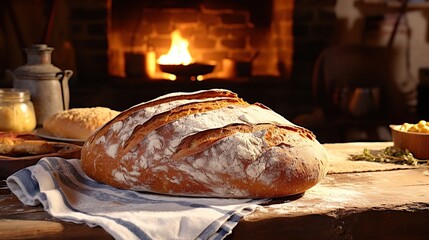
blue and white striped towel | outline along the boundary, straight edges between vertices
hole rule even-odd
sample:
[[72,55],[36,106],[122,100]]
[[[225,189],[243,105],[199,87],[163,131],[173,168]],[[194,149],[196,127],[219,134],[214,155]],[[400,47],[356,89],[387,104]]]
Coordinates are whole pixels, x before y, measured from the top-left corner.
[[118,189],[93,181],[82,170],[79,159],[67,159],[50,157],[41,159],[36,165],[23,169],[8,177],[7,184],[11,190],[24,204],[34,206],[41,203],[46,211],[54,217],[66,221],[77,223],[85,223],[90,226],[101,226],[116,239],[222,239],[228,235],[242,217],[254,211],[264,200],[196,198],[174,197],[123,190]]

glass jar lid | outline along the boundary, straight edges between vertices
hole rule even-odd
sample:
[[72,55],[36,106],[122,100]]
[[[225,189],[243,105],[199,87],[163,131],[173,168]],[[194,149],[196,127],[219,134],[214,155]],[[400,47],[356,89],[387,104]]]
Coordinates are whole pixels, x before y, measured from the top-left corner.
[[5,88],[1,89],[0,87],[0,103],[1,101],[6,102],[20,102],[29,101],[30,99],[30,94],[28,90],[24,89],[9,88]]

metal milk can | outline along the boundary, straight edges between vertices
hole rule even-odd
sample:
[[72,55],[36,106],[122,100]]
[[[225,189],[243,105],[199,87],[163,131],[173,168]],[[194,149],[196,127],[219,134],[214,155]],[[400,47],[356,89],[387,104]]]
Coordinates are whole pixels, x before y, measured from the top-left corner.
[[10,71],[9,72],[13,77],[13,88],[26,89],[30,92],[36,115],[37,125],[42,125],[44,120],[49,116],[58,112],[68,109],[70,98],[68,81],[73,74],[73,70],[62,70],[52,64],[51,63],[51,55],[53,48],[49,47],[45,44],[36,44],[28,48],[24,49],[27,55],[27,63],[24,65],[17,68],[14,72]]

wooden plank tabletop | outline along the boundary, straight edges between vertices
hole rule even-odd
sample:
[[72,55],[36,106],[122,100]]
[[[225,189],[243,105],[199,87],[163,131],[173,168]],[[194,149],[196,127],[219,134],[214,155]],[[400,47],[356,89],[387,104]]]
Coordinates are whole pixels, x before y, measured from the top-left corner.
[[252,233],[252,239],[288,239],[429,239],[429,171],[424,169],[412,169],[375,172],[337,174],[329,175],[319,184],[305,193],[300,199],[269,205],[244,218],[233,231],[230,239],[245,239]]
[[[243,218],[235,228],[228,239],[429,239],[429,171],[427,167],[399,169],[395,168],[389,169],[383,166],[383,170],[377,170],[354,172],[335,172],[330,174],[320,183],[302,195],[275,200]],[[42,206],[33,207],[25,206],[14,196],[2,180],[0,184],[0,239],[84,239],[88,238],[103,239],[113,239],[100,227],[91,228],[85,225],[65,222],[55,219],[43,210]]]

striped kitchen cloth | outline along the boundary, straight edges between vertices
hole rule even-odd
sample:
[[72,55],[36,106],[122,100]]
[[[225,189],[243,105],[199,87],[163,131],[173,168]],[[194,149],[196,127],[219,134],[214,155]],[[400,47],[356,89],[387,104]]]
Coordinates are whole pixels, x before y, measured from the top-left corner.
[[176,197],[117,189],[90,179],[83,171],[79,159],[66,159],[55,157],[47,157],[40,160],[37,164],[21,170],[8,177],[7,184],[10,189],[24,204],[32,206],[42,204],[45,210],[54,217],[66,221],[77,223],[84,223],[92,227],[100,226],[116,239],[223,239],[229,234],[243,216],[254,211],[265,200],[202,198]]

